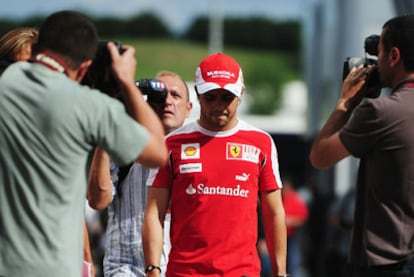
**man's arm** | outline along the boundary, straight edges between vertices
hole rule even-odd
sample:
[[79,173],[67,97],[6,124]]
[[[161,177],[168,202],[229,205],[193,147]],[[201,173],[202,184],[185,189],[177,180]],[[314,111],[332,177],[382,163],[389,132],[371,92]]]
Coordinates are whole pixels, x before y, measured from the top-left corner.
[[159,118],[149,105],[145,100],[141,92],[137,87],[135,81],[135,75],[136,65],[135,52],[134,48],[123,44],[125,50],[122,55],[119,53],[117,48],[113,42],[108,42],[108,48],[111,54],[112,62],[112,70],[120,85],[126,107],[129,114],[133,118],[147,129],[149,133],[149,139],[147,144],[136,160],[138,162],[143,166],[151,168],[163,166],[167,160],[167,148],[164,139],[164,130]]
[[[149,265],[160,266],[163,243],[163,226],[165,217],[169,204],[169,199],[170,197],[168,188],[150,187],[148,189],[147,203],[144,215],[144,222],[142,232],[143,248],[144,252],[145,264],[146,268]],[[149,276],[159,276],[159,270],[153,270],[152,272],[147,274]]]
[[87,197],[89,205],[94,209],[101,210],[107,207],[111,203],[112,199],[112,182],[110,172],[110,159],[108,154],[103,150],[99,148],[96,148],[94,154],[89,172],[88,185]]
[[374,68],[365,68],[361,66],[357,68],[354,67],[344,81],[342,86],[341,95],[334,110],[321,130],[314,142],[311,149],[310,156],[310,161],[315,168],[326,168],[332,166],[344,158],[350,155],[349,151],[344,146],[339,137],[339,132],[348,120],[354,108],[360,103],[363,98],[365,93],[362,89],[365,84],[366,78],[366,74]]
[[[89,235],[86,222],[84,220],[84,248],[83,263],[84,267],[86,265],[90,266],[90,271],[87,271],[88,275],[85,275],[85,272],[83,272],[83,276],[87,276],[94,277],[96,273],[95,267],[94,265],[92,256],[91,251],[90,243],[89,239]],[[89,274],[90,272],[90,276]]]
[[278,190],[261,192],[261,208],[263,220],[263,224],[268,251],[271,262],[274,275],[282,275],[286,273],[287,238],[285,213],[281,196],[281,189]]

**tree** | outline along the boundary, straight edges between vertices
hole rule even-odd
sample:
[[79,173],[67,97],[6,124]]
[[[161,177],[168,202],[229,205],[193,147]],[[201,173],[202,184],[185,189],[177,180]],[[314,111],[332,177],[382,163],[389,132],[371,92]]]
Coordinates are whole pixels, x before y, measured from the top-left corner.
[[165,24],[156,16],[150,13],[144,13],[134,17],[129,20],[127,25],[128,35],[133,37],[148,38],[161,38],[172,37],[171,32]]

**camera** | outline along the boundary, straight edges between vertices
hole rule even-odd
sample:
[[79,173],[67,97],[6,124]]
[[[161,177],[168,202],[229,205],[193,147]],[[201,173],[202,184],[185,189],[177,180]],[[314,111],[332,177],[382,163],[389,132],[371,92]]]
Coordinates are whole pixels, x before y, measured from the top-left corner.
[[[99,90],[104,93],[110,96],[119,99],[122,103],[123,100],[119,90],[119,85],[112,73],[111,66],[112,61],[107,45],[108,41],[100,41],[98,44],[95,56],[85,76],[81,82],[83,84]],[[144,78],[136,81],[136,85],[144,95],[147,95],[147,101],[150,102],[160,103],[165,101],[168,91],[165,85],[162,81],[155,79]],[[119,53],[121,54],[125,51],[119,41],[113,41],[117,48]]]
[[[98,44],[95,56],[85,76],[81,82],[83,84],[99,90],[110,96],[118,98],[117,96],[119,93],[119,87],[118,83],[116,79],[112,74],[111,65],[112,61],[107,45],[108,41],[100,41]],[[118,41],[113,41],[117,48],[121,55],[124,51],[120,42]]]
[[[364,57],[347,57],[344,62],[343,69],[343,74],[342,79],[344,80],[347,76],[353,67],[357,67],[363,64],[365,68],[369,65],[373,65],[374,67],[372,71],[368,75],[366,81],[365,96],[369,98],[375,98],[379,96],[381,92],[382,86],[380,82],[379,73],[377,66],[377,60],[372,58]],[[380,36],[376,35],[370,35],[365,39],[364,44],[365,53],[374,56],[378,56],[378,47]]]
[[168,90],[163,82],[157,79],[154,79],[144,78],[136,81],[136,86],[140,89],[143,94],[147,96],[147,102],[156,103],[164,103],[166,98],[168,94]]

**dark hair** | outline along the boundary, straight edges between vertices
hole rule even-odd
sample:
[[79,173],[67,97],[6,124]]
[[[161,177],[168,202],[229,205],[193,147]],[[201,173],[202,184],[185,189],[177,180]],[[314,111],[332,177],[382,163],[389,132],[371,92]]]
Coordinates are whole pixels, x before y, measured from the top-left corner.
[[48,16],[40,27],[38,41],[36,47],[36,51],[50,51],[60,56],[69,68],[73,69],[77,69],[81,63],[89,59],[94,59],[98,41],[98,37],[96,29],[93,23],[85,16],[79,13],[72,11],[59,11]]
[[397,47],[400,51],[402,60],[406,71],[410,72],[414,71],[414,15],[404,15],[395,17],[387,21],[383,26],[384,31],[382,38],[382,43],[385,51],[388,52],[390,51],[392,47]]

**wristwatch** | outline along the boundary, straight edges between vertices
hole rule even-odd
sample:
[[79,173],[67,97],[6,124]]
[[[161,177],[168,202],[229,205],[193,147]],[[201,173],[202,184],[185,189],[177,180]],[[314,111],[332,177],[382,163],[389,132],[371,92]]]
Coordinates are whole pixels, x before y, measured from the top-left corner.
[[274,276],[277,277],[290,277],[290,274],[286,273],[286,274]]
[[152,271],[156,269],[159,270],[160,274],[161,272],[161,268],[158,266],[152,265],[148,265],[145,269],[145,273],[147,273]]

